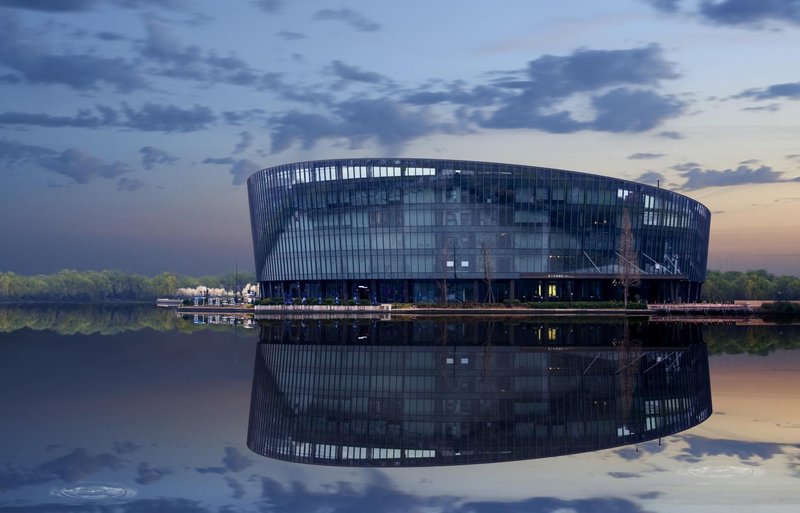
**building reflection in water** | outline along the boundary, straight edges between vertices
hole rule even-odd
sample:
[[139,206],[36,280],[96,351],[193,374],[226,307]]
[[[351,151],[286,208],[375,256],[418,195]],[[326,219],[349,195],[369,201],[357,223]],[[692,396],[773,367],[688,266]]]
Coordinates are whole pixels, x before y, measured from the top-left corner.
[[698,325],[618,321],[614,323],[431,321],[397,322],[359,321],[288,321],[261,324],[261,340],[257,347],[247,442],[250,449],[261,455],[294,462],[349,466],[416,466],[472,464],[550,457],[627,445],[655,439],[693,427],[707,418],[712,412],[707,351]]

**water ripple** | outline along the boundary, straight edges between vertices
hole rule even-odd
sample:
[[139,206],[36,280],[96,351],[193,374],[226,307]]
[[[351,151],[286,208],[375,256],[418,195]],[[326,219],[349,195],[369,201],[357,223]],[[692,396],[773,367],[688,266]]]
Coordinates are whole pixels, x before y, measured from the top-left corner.
[[133,497],[137,495],[137,491],[116,483],[107,483],[83,482],[69,487],[51,490],[51,494],[60,497],[83,501],[98,501],[124,499]]

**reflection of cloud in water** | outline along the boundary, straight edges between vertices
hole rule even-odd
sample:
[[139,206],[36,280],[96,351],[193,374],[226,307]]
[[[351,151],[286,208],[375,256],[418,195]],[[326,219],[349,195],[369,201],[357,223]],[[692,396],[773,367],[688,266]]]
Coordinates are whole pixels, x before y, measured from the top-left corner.
[[627,479],[643,477],[641,475],[637,473],[627,472],[608,472],[608,475],[614,478],[621,479]]
[[170,469],[166,467],[151,467],[147,462],[141,462],[137,467],[137,472],[138,476],[135,481],[140,484],[148,484],[159,480],[164,476],[172,473]]
[[394,513],[418,511],[445,511],[449,513],[509,513],[521,511],[532,511],[544,513],[568,512],[581,513],[597,512],[620,513],[637,513],[646,511],[637,503],[627,499],[612,497],[596,497],[576,499],[561,499],[553,497],[534,497],[508,501],[464,501],[448,496],[418,497],[376,484],[368,485],[359,491],[348,483],[339,482],[320,492],[310,491],[302,482],[294,482],[285,486],[270,478],[262,478],[262,495],[265,500],[261,512],[303,511],[318,511],[324,504],[324,511],[334,513],[356,511],[368,511],[378,513]]
[[712,439],[691,435],[680,435],[676,437],[686,442],[687,446],[675,457],[677,460],[694,463],[703,461],[707,458],[713,456],[731,456],[744,460],[748,460],[757,457],[766,460],[783,453],[784,444],[717,439]]
[[122,455],[131,453],[139,449],[140,446],[130,441],[117,441],[113,443],[113,449],[117,454]]
[[245,495],[245,491],[243,486],[236,479],[229,477],[224,478],[231,489],[231,498],[236,499],[240,499]]
[[125,466],[125,462],[116,456],[108,453],[94,455],[85,449],[79,448],[66,455],[44,463],[40,465],[37,469],[40,473],[47,474],[52,474],[66,482],[76,482],[91,474],[103,469],[118,470]]
[[225,456],[222,461],[226,468],[233,472],[238,472],[252,465],[252,459],[244,455],[235,448],[230,446],[225,448]]

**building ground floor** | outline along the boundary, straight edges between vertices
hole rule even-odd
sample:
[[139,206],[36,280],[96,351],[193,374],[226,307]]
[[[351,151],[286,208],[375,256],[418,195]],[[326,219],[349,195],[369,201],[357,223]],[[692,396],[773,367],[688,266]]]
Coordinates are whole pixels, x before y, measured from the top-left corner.
[[[450,279],[429,280],[421,279],[387,280],[372,279],[360,280],[293,281],[260,282],[261,298],[278,298],[288,301],[320,301],[328,298],[343,304],[349,300],[364,301],[375,303],[440,303],[444,302],[467,303],[484,303],[512,301],[527,302],[566,301],[611,301],[623,299],[624,290],[613,277],[598,278],[554,277],[484,280]],[[696,302],[700,300],[701,284],[671,277],[640,279],[639,284],[629,287],[629,302],[672,303]]]

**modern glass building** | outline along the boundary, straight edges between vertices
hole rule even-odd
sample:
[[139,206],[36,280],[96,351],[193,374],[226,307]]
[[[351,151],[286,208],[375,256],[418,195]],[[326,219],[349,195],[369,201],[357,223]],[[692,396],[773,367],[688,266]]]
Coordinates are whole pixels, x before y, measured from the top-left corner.
[[707,351],[699,324],[688,324],[528,322],[305,322],[264,323],[256,352],[247,443],[252,452],[273,458],[303,463],[352,466],[418,466],[486,463],[548,457],[612,448],[658,439],[690,428],[704,421],[712,412]]
[[256,270],[263,297],[355,298],[386,302],[519,300],[523,301],[615,299],[622,296],[621,276],[636,283],[630,297],[651,301],[697,301],[706,271],[711,212],[704,205],[672,191],[620,179],[555,169],[498,163],[424,159],[349,159],[291,163],[257,171],[247,179]]

